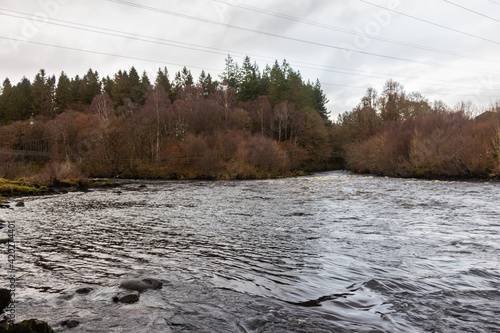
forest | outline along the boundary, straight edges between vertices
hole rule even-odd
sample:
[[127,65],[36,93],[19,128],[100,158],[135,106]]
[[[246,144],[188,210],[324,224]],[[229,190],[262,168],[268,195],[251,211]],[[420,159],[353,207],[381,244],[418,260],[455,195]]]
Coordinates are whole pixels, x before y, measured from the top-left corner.
[[4,151],[34,151],[44,153],[39,158],[1,154],[0,177],[12,179],[27,178],[45,184],[54,180],[100,177],[169,179],[243,179],[278,177],[331,168],[331,133],[332,125],[325,107],[327,100],[319,82],[304,82],[300,73],[292,69],[286,61],[269,66],[261,71],[247,56],[241,65],[228,55],[224,71],[217,80],[203,70],[196,82],[186,66],[171,79],[167,68],[160,68],[153,84],[145,73],[140,76],[135,68],[118,72],[112,77],[99,78],[99,74],[91,69],[82,77],[69,78],[63,71],[58,79],[40,70],[31,83],[26,77],[13,87],[8,78],[4,81],[0,97],[0,148]]
[[[326,108],[328,101],[319,81],[307,81],[285,61],[261,69],[247,56],[241,65],[228,55],[223,73],[216,79],[203,70],[196,81],[186,66],[171,79],[167,68],[159,68],[153,83],[146,73],[139,74],[134,67],[103,78],[90,68],[85,75],[69,78],[63,71],[57,80],[41,69],[32,82],[25,77],[14,86],[7,77],[3,82],[0,97],[0,153],[0,178],[31,180],[42,184],[89,177],[168,179],[252,179],[298,175],[310,172],[344,168],[355,172],[400,177],[493,179],[500,175],[500,102],[478,112],[471,112],[475,107],[469,102],[463,102],[451,109],[441,101],[431,102],[419,93],[408,93],[400,83],[388,79],[380,94],[370,87],[357,106],[332,121]],[[34,156],[11,153],[20,151],[35,152]]]

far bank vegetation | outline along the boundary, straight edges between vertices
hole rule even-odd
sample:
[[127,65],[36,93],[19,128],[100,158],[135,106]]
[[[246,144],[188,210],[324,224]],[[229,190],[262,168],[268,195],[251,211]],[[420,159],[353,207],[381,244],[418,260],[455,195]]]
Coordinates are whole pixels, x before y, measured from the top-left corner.
[[97,72],[90,70],[82,77],[68,78],[64,71],[57,80],[41,70],[32,83],[26,78],[15,86],[5,79],[0,97],[0,149],[7,151],[41,151],[40,159],[1,154],[0,176],[8,178],[26,178],[44,183],[67,179],[79,179],[83,177],[104,177],[170,179],[249,179],[287,176],[331,168],[331,126],[325,106],[327,101],[319,82],[304,82],[299,72],[294,71],[286,61],[269,66],[262,71],[247,57],[241,66],[229,56],[220,83],[203,71],[196,82],[187,67],[176,73],[172,81],[166,68],[160,68],[153,84],[145,73],[140,76],[135,68],[101,79]]
[[[81,77],[69,78],[63,71],[57,79],[41,70],[31,83],[26,77],[14,86],[7,78],[3,83],[0,96],[0,153],[0,178],[31,180],[45,185],[60,181],[69,182],[88,177],[174,179],[250,179],[300,175],[308,172],[345,168],[353,172],[402,177],[497,179],[500,173],[500,103],[479,111],[468,101],[451,108],[440,101],[431,102],[419,93],[407,93],[399,83],[389,79],[380,94],[370,88],[357,106],[332,121],[326,108],[328,101],[319,82],[306,82],[286,61],[261,69],[247,57],[241,65],[228,56],[223,74],[216,80],[203,71],[196,81],[186,67],[170,78],[167,68],[160,68],[153,83],[144,72],[141,76],[134,67],[104,78],[91,69]],[[34,151],[41,154],[37,158],[11,152]]]
[[350,112],[346,112],[339,117],[335,136],[336,148],[344,152],[346,167],[355,172],[389,176],[406,177],[473,179],[499,178],[500,172],[500,103],[496,103],[487,109],[479,111],[471,102],[461,102],[453,110],[438,100],[432,103],[418,93],[407,94],[400,83],[390,80],[386,84],[380,96],[374,89],[369,89],[359,105]]

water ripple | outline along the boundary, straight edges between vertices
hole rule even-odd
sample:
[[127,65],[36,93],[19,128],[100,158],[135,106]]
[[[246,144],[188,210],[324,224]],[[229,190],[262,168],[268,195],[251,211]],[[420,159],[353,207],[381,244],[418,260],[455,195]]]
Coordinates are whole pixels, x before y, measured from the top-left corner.
[[[35,317],[46,320],[59,331],[65,331],[59,322],[72,318],[80,320],[79,332],[406,332],[433,331],[494,332],[500,330],[497,318],[500,314],[500,233],[498,199],[500,192],[498,184],[424,181],[357,176],[344,172],[334,172],[307,177],[277,180],[226,182],[125,182],[119,191],[105,190],[26,199],[26,207],[1,212],[0,219],[16,222],[19,320]],[[122,278],[153,276],[165,282],[162,290],[144,292],[137,304],[123,305],[110,302]],[[94,289],[89,295],[79,295],[74,292],[84,285]],[[7,261],[3,251],[0,260]]]

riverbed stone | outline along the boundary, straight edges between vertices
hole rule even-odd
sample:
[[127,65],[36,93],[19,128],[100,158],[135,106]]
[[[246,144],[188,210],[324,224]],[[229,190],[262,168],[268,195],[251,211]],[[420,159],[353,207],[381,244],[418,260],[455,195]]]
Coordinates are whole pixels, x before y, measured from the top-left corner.
[[134,303],[139,301],[139,299],[140,295],[138,291],[130,291],[126,292],[120,293],[113,297],[113,301],[116,303],[122,303],[129,304]]
[[121,282],[120,287],[129,290],[134,290],[140,292],[141,292],[148,289],[161,289],[162,287],[162,282],[156,279],[150,278],[144,278],[142,279],[133,279],[125,280]]
[[25,203],[22,201],[18,201],[20,202],[17,202],[15,206],[18,207],[25,207]]
[[66,320],[61,322],[61,326],[66,327],[70,329],[74,328],[80,325],[80,322],[76,320],[70,319],[71,320]]
[[2,313],[4,309],[8,306],[11,300],[11,295],[10,290],[4,289],[0,289],[0,313]]
[[87,287],[82,287],[84,288],[80,288],[75,291],[77,294],[82,295],[86,295],[93,291],[93,288]]
[[9,324],[6,332],[17,332],[22,333],[20,332],[33,333],[55,333],[55,331],[45,322],[35,319],[26,320],[18,323],[13,324]]

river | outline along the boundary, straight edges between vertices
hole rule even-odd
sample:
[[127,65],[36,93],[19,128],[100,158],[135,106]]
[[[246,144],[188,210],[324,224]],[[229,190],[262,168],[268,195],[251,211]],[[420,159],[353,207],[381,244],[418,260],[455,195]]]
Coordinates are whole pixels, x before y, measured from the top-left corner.
[[[0,211],[0,219],[16,223],[16,317],[18,321],[31,318],[45,320],[58,332],[500,332],[500,184],[483,182],[450,182],[370,177],[342,172],[331,172],[296,178],[250,181],[124,181],[120,188],[24,198],[25,206]],[[112,297],[118,292],[121,279],[155,277],[163,282],[163,289],[144,291],[135,304],[112,303]],[[60,323],[70,318],[81,323],[71,330]],[[8,287],[7,272],[2,269],[0,286]],[[93,288],[88,295],[80,295],[74,291],[83,287]],[[3,250],[0,261],[5,268],[8,258]]]

